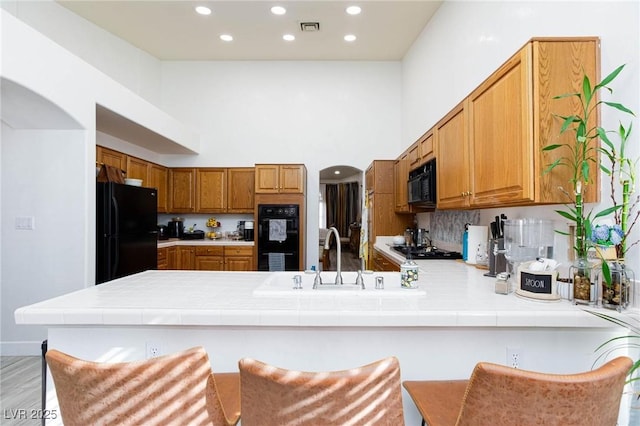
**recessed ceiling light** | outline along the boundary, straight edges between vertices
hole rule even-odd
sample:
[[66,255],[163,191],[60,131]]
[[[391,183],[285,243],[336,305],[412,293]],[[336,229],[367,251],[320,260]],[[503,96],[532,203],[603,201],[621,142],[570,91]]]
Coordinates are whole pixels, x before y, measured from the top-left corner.
[[276,15],[282,15],[286,14],[286,10],[284,7],[280,6],[275,6],[271,8],[271,12]]
[[211,9],[207,7],[203,6],[197,6],[195,9],[195,10],[198,14],[205,15],[210,15],[211,13]]
[[352,42],[356,40],[357,37],[356,36],[352,34],[349,34],[344,36],[344,40],[348,42]]
[[334,173],[335,175],[339,175],[341,173],[340,170],[335,170]]
[[293,41],[295,40],[295,36],[291,34],[284,34],[282,38],[286,41]]
[[346,8],[346,12],[351,15],[357,15],[361,13],[361,8],[358,6],[350,6]]
[[231,35],[227,34],[222,34],[221,36],[220,34],[220,39],[226,42],[228,42],[233,41],[233,37]]

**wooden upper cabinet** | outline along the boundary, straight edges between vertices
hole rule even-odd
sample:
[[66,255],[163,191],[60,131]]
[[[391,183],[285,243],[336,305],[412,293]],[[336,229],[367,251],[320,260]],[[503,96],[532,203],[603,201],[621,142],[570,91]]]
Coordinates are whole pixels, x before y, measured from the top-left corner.
[[226,212],[227,206],[227,168],[200,168],[196,170],[196,211],[199,212],[217,213]]
[[408,179],[409,163],[410,151],[402,155],[394,164],[394,184],[395,206],[395,211],[398,213],[410,213],[410,207],[408,203]]
[[365,182],[367,191],[374,191],[377,193],[381,193],[394,194],[394,160],[374,160],[365,172]]
[[115,167],[121,170],[126,171],[127,165],[127,155],[123,153],[100,146],[96,146],[96,161],[99,163],[104,164]]
[[435,148],[433,130],[431,129],[420,138],[419,142],[420,150],[419,148],[420,158],[420,164],[424,164],[426,162],[435,158]]
[[304,193],[306,188],[306,169],[304,165],[300,164],[283,164],[279,165],[267,164],[257,164],[255,168],[255,193]]
[[168,168],[152,163],[149,165],[148,176],[148,183],[142,183],[146,186],[157,189],[158,213],[169,213],[168,194]]
[[421,163],[420,146],[419,142],[417,141],[408,149],[406,161],[407,161],[407,170],[411,170],[418,167]]
[[456,106],[451,112],[436,124],[434,132],[437,144],[438,155],[437,176],[437,188],[438,208],[464,208],[469,206],[469,197],[471,193],[470,180],[469,157],[467,126],[467,110],[465,101]]
[[252,166],[251,168],[229,168],[227,171],[227,212],[232,213],[253,213],[254,209],[255,177],[255,170]]
[[127,155],[126,166],[126,178],[140,179],[143,181],[141,186],[147,187],[151,187],[148,180],[149,162],[138,158]]
[[[567,152],[562,150],[543,152],[544,147],[551,144],[573,144],[574,132],[559,133],[563,122],[557,116],[568,116],[579,113],[579,105],[571,98],[553,99],[558,95],[580,92],[584,73],[594,82],[599,81],[599,40],[594,37],[548,38],[532,39],[488,78],[461,103],[435,126],[434,137],[438,163],[437,172],[438,209],[455,208],[505,206],[566,203],[568,199],[558,187],[568,188],[572,172],[568,167],[558,166],[550,173],[545,173],[545,168]],[[599,202],[600,173],[595,165],[591,183],[585,193],[585,202]],[[589,127],[597,125],[599,119],[597,110]],[[598,149],[595,139],[590,149]]]
[[528,46],[515,55],[488,79],[479,86],[469,97],[470,155],[473,160],[470,166],[473,189],[471,204],[475,206],[488,206],[513,202],[520,203],[534,202],[533,184],[534,180],[533,153],[533,115],[530,107],[532,103],[531,66],[531,48]]
[[195,191],[196,169],[192,168],[171,168],[169,172],[170,207],[169,211],[173,213],[186,212],[195,212]]

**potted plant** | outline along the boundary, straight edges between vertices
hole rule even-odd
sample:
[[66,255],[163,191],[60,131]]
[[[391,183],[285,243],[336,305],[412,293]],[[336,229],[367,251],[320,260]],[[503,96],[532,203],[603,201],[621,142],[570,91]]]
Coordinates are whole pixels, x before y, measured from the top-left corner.
[[[559,188],[568,198],[567,210],[555,210],[558,214],[574,223],[575,231],[574,249],[576,259],[570,270],[570,279],[573,284],[573,299],[575,303],[595,304],[595,287],[587,254],[590,247],[590,240],[593,220],[607,216],[622,208],[622,205],[614,205],[593,215],[593,210],[586,211],[583,202],[583,195],[587,186],[592,183],[591,174],[591,166],[600,166],[599,153],[604,151],[598,147],[597,139],[609,133],[594,122],[599,108],[603,105],[628,113],[634,114],[621,104],[599,100],[598,92],[604,89],[613,92],[608,86],[624,68],[623,64],[607,76],[599,83],[593,86],[588,75],[584,75],[580,91],[555,96],[554,99],[574,98],[579,105],[579,113],[566,116],[556,115],[562,122],[560,133],[571,131],[574,135],[571,143],[551,144],[544,147],[542,151],[564,150],[565,154],[547,166],[544,173],[549,173],[559,166],[569,167],[572,173],[569,181],[570,189]],[[559,232],[566,235],[569,233]]]

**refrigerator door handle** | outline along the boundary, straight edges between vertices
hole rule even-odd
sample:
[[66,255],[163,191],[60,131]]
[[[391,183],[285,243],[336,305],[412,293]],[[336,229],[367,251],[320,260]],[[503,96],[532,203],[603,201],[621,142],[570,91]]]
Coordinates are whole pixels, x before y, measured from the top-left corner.
[[117,236],[113,238],[113,245],[111,248],[113,256],[112,255],[113,263],[111,270],[111,275],[109,278],[109,280],[113,279],[118,276],[117,273],[118,273],[119,263],[119,252],[120,252],[119,248],[120,242],[118,237]]
[[114,214],[113,227],[116,228],[109,231],[112,232],[112,235],[119,235],[119,208],[117,200],[113,195],[112,198],[112,202]]

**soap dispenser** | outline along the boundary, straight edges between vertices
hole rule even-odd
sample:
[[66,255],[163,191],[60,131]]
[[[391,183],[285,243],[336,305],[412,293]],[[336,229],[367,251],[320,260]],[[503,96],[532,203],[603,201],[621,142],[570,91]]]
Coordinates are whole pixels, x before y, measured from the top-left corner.
[[408,256],[406,260],[400,265],[401,281],[401,287],[404,288],[413,289],[418,288],[418,265]]
[[462,238],[462,257],[463,261],[467,261],[468,257],[468,228],[470,225],[470,223],[466,223],[464,226],[464,230]]

